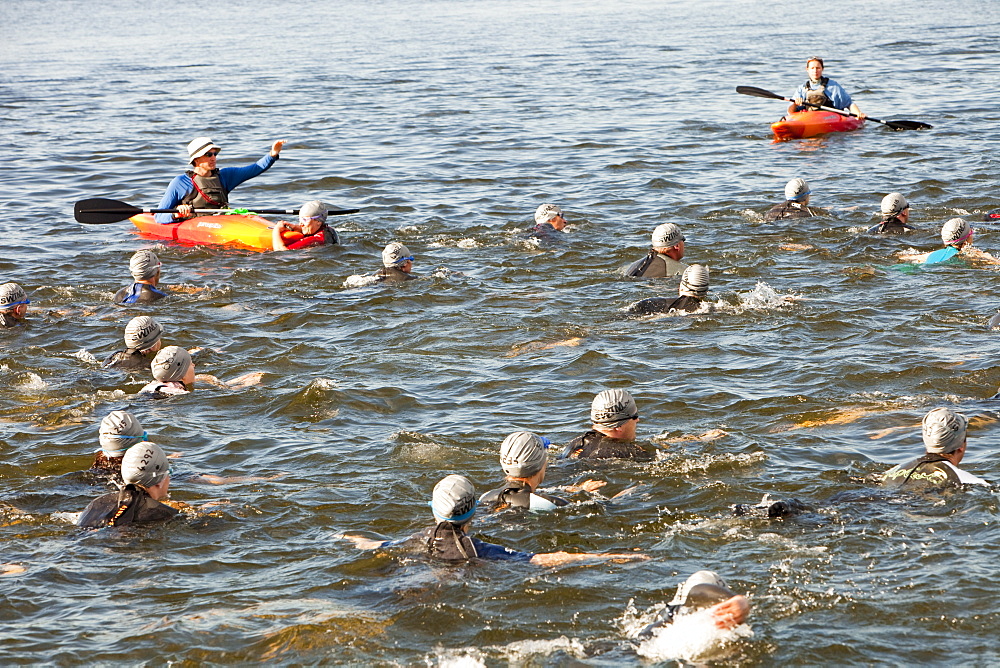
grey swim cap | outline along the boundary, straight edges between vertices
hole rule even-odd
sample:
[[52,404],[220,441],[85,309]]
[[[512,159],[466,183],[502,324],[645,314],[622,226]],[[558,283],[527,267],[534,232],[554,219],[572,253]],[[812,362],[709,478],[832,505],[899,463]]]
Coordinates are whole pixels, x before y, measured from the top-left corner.
[[881,204],[881,213],[886,216],[894,216],[909,208],[909,204],[905,197],[899,193],[890,193],[883,198]]
[[539,206],[536,210],[534,217],[537,224],[541,224],[546,223],[557,217],[562,216],[563,212],[559,207],[554,204],[548,203]]
[[683,273],[680,282],[679,294],[682,296],[688,296],[702,298],[707,295],[709,288],[709,271],[705,266],[698,264],[694,264],[687,267]]
[[0,286],[0,310],[9,310],[17,305],[30,303],[24,289],[16,283],[10,282]]
[[507,436],[500,447],[500,463],[506,475],[517,478],[528,478],[541,471],[546,461],[546,452],[547,442],[534,433],[525,431],[518,431]]
[[922,436],[926,452],[931,453],[948,454],[960,448],[966,439],[968,420],[962,413],[956,413],[947,407],[940,407],[930,411],[922,420]]
[[784,190],[786,200],[798,201],[807,196],[811,193],[810,189],[806,181],[801,178],[795,178],[787,183]]
[[156,254],[149,250],[144,249],[136,252],[129,261],[129,269],[131,274],[136,281],[152,279],[159,272],[161,264]]
[[122,460],[121,471],[123,481],[127,484],[137,484],[147,488],[159,484],[165,478],[169,471],[169,463],[165,454],[157,444],[145,442],[128,449]]
[[155,379],[162,382],[181,381],[192,364],[192,358],[187,350],[178,346],[169,346],[159,351],[151,363],[152,374]]
[[153,348],[160,339],[164,329],[154,318],[147,316],[138,316],[129,321],[125,329],[124,338],[125,345],[130,349],[142,352]]
[[652,235],[652,246],[655,248],[669,248],[677,245],[681,242],[686,240],[679,227],[673,223],[665,223],[658,226],[654,231]]
[[440,521],[448,521],[458,525],[463,524],[472,518],[475,513],[477,502],[473,485],[465,476],[453,474],[447,476],[437,483],[434,488],[430,505],[436,519]]
[[323,202],[318,200],[314,200],[304,204],[300,207],[299,214],[300,219],[317,218],[321,218],[323,222],[327,220],[329,207]]
[[721,577],[716,573],[712,571],[702,570],[693,574],[683,583],[679,587],[674,597],[671,601],[669,605],[673,606],[690,604],[689,595],[692,589],[700,585],[709,585],[729,590]]
[[414,259],[409,250],[404,244],[397,242],[390,242],[382,252],[382,259],[384,267],[391,267],[403,265],[408,260],[412,261]]
[[132,414],[126,411],[113,411],[102,419],[99,432],[99,439],[102,449],[107,456],[119,457],[130,447],[144,440],[145,433],[141,424]]
[[604,390],[594,397],[591,408],[591,420],[593,424],[614,428],[618,427],[630,420],[638,417],[638,411],[635,401],[629,392],[622,390]]
[[192,162],[197,158],[202,156],[206,153],[213,149],[222,150],[210,137],[197,137],[188,144],[187,148],[189,156],[189,160]]
[[946,246],[963,242],[973,235],[973,230],[969,224],[961,218],[952,218],[943,225],[941,232],[941,237],[943,242]]

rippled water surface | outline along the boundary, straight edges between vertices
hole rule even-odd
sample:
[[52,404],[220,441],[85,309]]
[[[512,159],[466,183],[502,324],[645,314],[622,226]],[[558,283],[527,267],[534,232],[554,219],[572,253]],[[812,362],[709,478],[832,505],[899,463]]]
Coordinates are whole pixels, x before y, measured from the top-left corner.
[[[896,269],[898,251],[936,249],[940,224],[958,214],[975,223],[996,206],[1000,5],[986,0],[915,3],[845,0],[832,8],[783,2],[564,2],[150,3],[8,0],[0,5],[0,145],[3,149],[0,282],[17,281],[31,294],[30,326],[0,332],[0,561],[12,571],[0,577],[2,663],[293,663],[641,665],[687,656],[678,643],[638,646],[630,639],[691,571],[712,567],[753,600],[751,623],[715,662],[751,665],[998,664],[997,495],[986,488],[906,498],[880,493],[872,476],[920,452],[919,420],[932,406],[954,405],[974,419],[964,469],[998,481],[995,336],[985,324],[1000,307],[1000,265],[963,261],[911,272]],[[359,552],[335,536],[344,531],[399,538],[427,524],[430,488],[447,472],[465,472],[483,492],[499,482],[498,445],[509,431],[532,428],[561,445],[586,428],[591,396],[607,387],[628,388],[640,404],[639,436],[663,449],[653,464],[552,462],[548,483],[554,487],[596,477],[609,484],[555,514],[477,518],[481,537],[532,551],[642,551],[648,562],[551,569],[490,563],[449,568],[393,551]],[[278,164],[231,197],[238,206],[290,208],[315,197],[362,213],[336,219],[343,246],[280,254],[166,244],[137,237],[129,222],[83,227],[71,218],[74,200],[103,196],[152,207],[184,164],[184,144],[207,133],[223,146],[222,166],[247,164],[280,138],[289,140]],[[105,490],[86,475],[102,415],[128,406],[175,460],[171,497],[206,509],[163,526],[81,532],[68,517]],[[859,132],[775,145],[768,130],[785,103],[736,95],[741,83],[789,95],[804,78],[804,57],[815,54],[876,118],[928,121],[931,131],[894,133],[872,122]],[[263,383],[240,391],[210,387],[159,402],[134,396],[147,377],[101,370],[130,316],[155,314],[170,344],[205,347],[197,370],[227,379],[260,370]],[[620,270],[645,253],[652,228],[670,220],[684,228],[688,261],[710,265],[714,314],[625,320],[620,310],[641,297],[676,295],[676,280],[632,281]],[[128,280],[127,259],[138,247],[156,250],[175,296],[147,311],[116,309],[109,297]],[[348,277],[376,270],[381,248],[393,239],[408,244],[422,279],[402,285],[349,287]],[[761,216],[795,175],[806,178],[824,215],[804,222],[765,224]],[[904,238],[866,237],[883,194],[904,192],[919,231]],[[804,500],[813,510],[784,522],[730,517],[731,504],[756,502],[765,492]],[[527,236],[533,210],[547,200],[562,205],[571,224],[565,233],[539,240]],[[1000,257],[1000,235],[981,224],[976,247]],[[201,473],[248,478],[224,485],[206,484]]]

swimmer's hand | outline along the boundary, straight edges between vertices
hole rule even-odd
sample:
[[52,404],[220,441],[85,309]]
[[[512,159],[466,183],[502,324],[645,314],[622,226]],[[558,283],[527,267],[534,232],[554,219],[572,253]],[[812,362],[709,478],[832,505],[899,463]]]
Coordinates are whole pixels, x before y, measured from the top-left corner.
[[355,547],[359,549],[374,549],[380,547],[384,541],[378,541],[369,539],[358,535],[346,534],[336,534],[333,538],[340,538],[348,541],[354,544]]
[[252,372],[227,382],[226,385],[232,388],[243,388],[253,386],[259,384],[262,380],[264,373],[262,372]]
[[5,564],[0,564],[0,575],[13,575],[25,572],[26,568],[18,564],[7,563]]
[[642,554],[612,553],[570,553],[563,551],[559,552],[535,554],[530,560],[532,564],[545,567],[551,567],[586,561],[597,563],[610,560],[618,562],[644,560],[648,560],[649,556]]
[[608,484],[607,481],[593,480],[587,480],[577,485],[570,485],[565,487],[565,491],[572,493],[583,491],[588,492],[593,492]]
[[747,618],[749,614],[750,606],[746,596],[738,595],[714,606],[710,609],[716,626],[721,629],[730,629],[744,622]]
[[192,479],[197,482],[203,482],[216,485],[269,481],[279,479],[288,474],[285,473],[280,473],[270,476],[220,476],[212,474],[199,474]]

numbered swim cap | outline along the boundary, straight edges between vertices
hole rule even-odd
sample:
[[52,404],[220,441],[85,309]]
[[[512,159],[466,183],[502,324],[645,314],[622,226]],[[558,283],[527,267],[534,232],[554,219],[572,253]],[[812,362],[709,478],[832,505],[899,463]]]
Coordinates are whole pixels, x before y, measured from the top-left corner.
[[466,477],[459,475],[453,474],[447,476],[437,483],[434,488],[430,505],[436,519],[440,521],[448,521],[458,525],[463,524],[472,518],[475,512],[477,504],[474,487]]
[[930,411],[924,418],[922,422],[922,436],[926,452],[931,453],[948,454],[960,448],[965,441],[967,432],[968,420],[962,413],[956,413],[947,407],[940,407]]
[[629,392],[622,390],[603,390],[593,399],[591,410],[591,420],[593,424],[614,428],[618,427],[632,419],[637,419],[639,415],[635,401]]
[[10,282],[0,286],[0,310],[9,310],[20,304],[26,304],[30,303],[23,288],[16,283]]
[[893,216],[897,215],[911,206],[903,195],[899,193],[890,193],[884,197],[881,203],[881,213],[886,216]]
[[528,478],[541,471],[546,461],[545,451],[549,443],[544,439],[533,433],[525,431],[518,431],[507,436],[500,447],[500,463],[506,475],[517,478]]
[[946,222],[942,227],[941,236],[943,243],[947,246],[961,243],[969,239],[973,235],[973,230],[967,222],[960,218],[953,218]]
[[121,470],[123,481],[127,484],[137,484],[147,488],[159,484],[165,478],[169,471],[169,463],[165,454],[157,444],[145,442],[130,448],[123,456]]
[[138,316],[129,321],[125,329],[124,342],[128,349],[143,352],[152,349],[161,338],[164,329],[154,318],[147,316]]
[[688,296],[702,298],[707,295],[709,288],[709,269],[697,263],[686,268],[683,273],[681,278],[679,292],[680,296]]
[[299,214],[300,219],[307,219],[316,218],[326,222],[329,208],[324,202],[318,200],[314,200],[304,204],[300,207]]
[[178,346],[169,346],[159,351],[151,363],[152,374],[155,379],[162,382],[182,381],[192,364],[192,358],[187,350]]
[[202,156],[206,153],[213,149],[220,151],[222,150],[220,146],[216,145],[212,139],[208,137],[197,137],[188,144],[187,148],[189,156],[189,160],[192,162],[197,158]]
[[113,411],[102,419],[100,426],[99,435],[100,444],[105,454],[112,457],[119,457],[130,447],[144,440],[146,435],[140,422],[130,413],[126,411]]
[[156,254],[149,250],[144,249],[136,252],[132,257],[129,264],[130,273],[136,281],[152,279],[160,270],[161,264]]
[[402,265],[407,261],[412,261],[414,258],[407,247],[401,243],[397,242],[392,242],[386,246],[382,253],[382,259],[384,267],[393,267]]
[[557,217],[561,217],[563,213],[561,209],[554,204],[547,203],[539,206],[536,210],[534,217],[537,224],[541,224],[546,223]]
[[798,201],[812,193],[806,181],[801,178],[795,178],[788,182],[784,189],[786,200],[794,201]]
[[680,229],[676,224],[670,223],[665,223],[658,226],[654,231],[652,235],[652,246],[655,248],[670,248],[677,245],[681,242],[686,240]]

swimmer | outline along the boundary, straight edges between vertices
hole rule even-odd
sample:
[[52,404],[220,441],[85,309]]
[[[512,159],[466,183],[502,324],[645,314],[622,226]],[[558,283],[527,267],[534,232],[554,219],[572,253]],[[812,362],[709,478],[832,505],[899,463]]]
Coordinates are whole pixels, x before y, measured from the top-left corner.
[[946,407],[939,407],[928,412],[922,422],[922,437],[925,448],[925,454],[919,458],[894,467],[885,473],[882,478],[883,484],[890,487],[909,489],[920,485],[929,486],[938,486],[967,484],[990,485],[987,481],[958,468],[966,452],[968,420],[963,414],[957,413]]
[[811,217],[815,215],[808,207],[811,191],[807,182],[801,178],[794,178],[787,183],[784,190],[786,199],[783,203],[774,206],[764,216],[765,222],[772,222],[779,219],[794,219]]
[[[289,250],[295,250],[315,245],[331,245],[340,243],[337,232],[327,224],[329,206],[323,202],[314,200],[301,205],[299,212],[299,220],[298,224],[281,221],[274,226],[272,233],[272,243],[274,251]],[[293,242],[286,243],[282,237],[282,231],[299,232],[303,237]]]
[[134,445],[147,440],[147,434],[138,420],[134,415],[127,411],[113,411],[102,419],[99,431],[99,439],[101,447],[95,454],[91,470],[97,473],[108,475],[114,478],[120,478],[123,457],[127,450]]
[[750,611],[750,604],[745,596],[736,594],[728,588],[720,576],[712,571],[702,570],[693,574],[679,586],[675,595],[665,610],[660,613],[660,618],[639,632],[636,639],[641,640],[649,638],[658,629],[670,624],[679,617],[706,608],[710,608],[716,628],[725,629],[732,628],[746,621]]
[[665,223],[658,226],[652,234],[652,247],[647,256],[629,266],[625,272],[625,276],[629,277],[652,278],[679,275],[689,266],[679,261],[684,257],[685,247],[685,238],[678,226],[672,223]]
[[148,368],[155,354],[161,349],[163,328],[156,320],[148,316],[138,316],[130,320],[125,329],[124,338],[126,350],[115,352],[104,361],[103,368],[110,368],[126,370],[138,370]]
[[406,246],[398,242],[390,242],[382,252],[383,268],[372,275],[378,277],[378,282],[397,282],[409,280],[417,277],[411,273],[412,269],[414,258]]
[[524,552],[494,544],[487,543],[466,534],[477,508],[475,491],[471,482],[463,476],[452,474],[444,478],[435,485],[432,496],[431,509],[437,523],[407,538],[393,541],[378,541],[347,534],[340,536],[361,549],[374,549],[406,545],[419,548],[435,559],[451,562],[469,561],[475,558],[488,560],[528,562],[535,565],[548,567],[586,561],[594,562],[610,560],[640,560],[649,558],[642,554],[586,553],[569,553],[565,552],[543,553]]
[[631,394],[624,390],[604,390],[593,398],[591,410],[592,429],[584,434],[575,438],[566,445],[561,457],[596,459],[621,458],[639,461],[652,461],[656,454],[635,443],[637,423],[639,419],[639,413],[635,402]]
[[0,285],[0,327],[9,328],[24,322],[28,306],[30,302],[24,289],[18,284],[12,282]]
[[536,224],[531,232],[533,236],[543,237],[548,236],[550,232],[562,232],[566,226],[567,222],[563,215],[563,211],[555,204],[547,203],[539,206],[536,210],[534,217]]
[[195,380],[229,389],[249,387],[260,383],[263,374],[259,372],[252,372],[227,382],[209,374],[195,374],[195,365],[189,352],[179,346],[168,346],[157,353],[150,365],[154,380],[139,390],[139,394],[152,394],[160,396],[183,394],[193,391]]
[[121,305],[128,304],[146,304],[156,302],[168,294],[157,288],[160,278],[160,272],[161,264],[156,254],[149,250],[144,249],[136,252],[130,260],[129,268],[134,280],[133,284],[118,291],[114,297],[114,303]]
[[629,306],[626,310],[627,314],[644,316],[657,313],[682,312],[695,312],[701,309],[709,288],[709,273],[708,268],[698,264],[694,264],[685,269],[680,282],[678,298],[672,300],[665,298],[649,298],[641,300]]
[[122,459],[121,472],[124,485],[120,492],[106,494],[93,500],[82,513],[77,526],[89,528],[96,528],[167,520],[177,515],[178,511],[160,502],[167,497],[170,479],[168,460],[160,447],[153,443],[145,442],[128,449]]
[[880,223],[870,228],[867,232],[877,234],[901,234],[916,229],[909,224],[910,205],[904,196],[899,193],[890,193],[884,197],[880,205],[881,219]]

